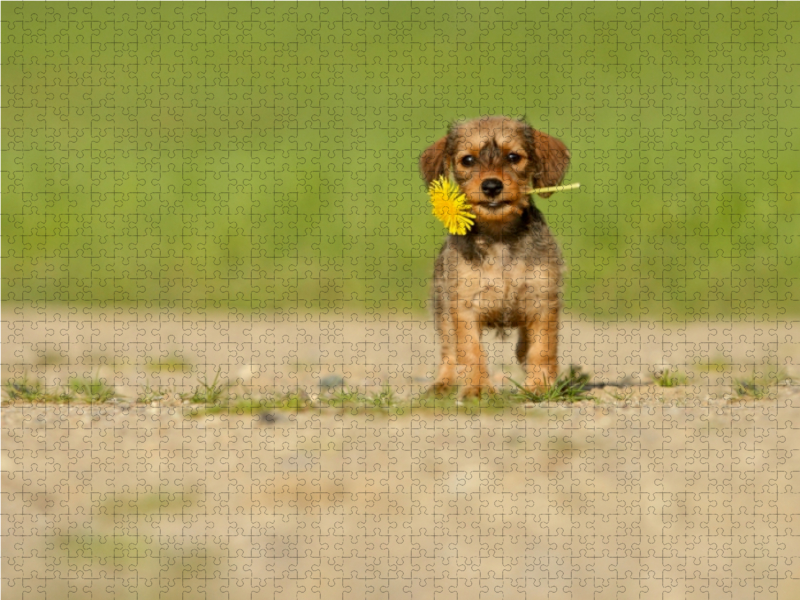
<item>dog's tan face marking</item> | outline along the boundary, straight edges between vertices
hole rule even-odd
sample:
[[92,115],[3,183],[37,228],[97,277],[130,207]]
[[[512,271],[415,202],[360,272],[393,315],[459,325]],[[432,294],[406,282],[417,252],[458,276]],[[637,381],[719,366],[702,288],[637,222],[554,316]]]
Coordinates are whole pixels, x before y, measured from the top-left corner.
[[[452,132],[451,143],[453,147],[453,169],[455,177],[469,202],[477,219],[487,224],[501,224],[515,219],[521,214],[528,202],[527,192],[530,187],[532,134],[524,123],[505,118],[494,117],[474,120],[461,125]],[[496,190],[491,194],[487,194],[487,190]]]

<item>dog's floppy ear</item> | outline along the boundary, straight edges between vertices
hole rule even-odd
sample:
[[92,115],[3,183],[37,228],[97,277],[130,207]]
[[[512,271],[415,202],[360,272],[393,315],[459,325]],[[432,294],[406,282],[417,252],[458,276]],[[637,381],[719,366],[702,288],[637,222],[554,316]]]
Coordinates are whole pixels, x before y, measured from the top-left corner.
[[426,149],[420,157],[419,165],[422,176],[428,185],[437,178],[448,173],[448,164],[449,158],[446,151],[448,136],[446,135]]
[[[559,185],[562,181],[569,165],[570,159],[570,154],[565,145],[559,140],[537,130],[533,130],[533,151],[535,166],[533,177],[533,189]],[[552,193],[538,194],[544,198],[549,197]]]

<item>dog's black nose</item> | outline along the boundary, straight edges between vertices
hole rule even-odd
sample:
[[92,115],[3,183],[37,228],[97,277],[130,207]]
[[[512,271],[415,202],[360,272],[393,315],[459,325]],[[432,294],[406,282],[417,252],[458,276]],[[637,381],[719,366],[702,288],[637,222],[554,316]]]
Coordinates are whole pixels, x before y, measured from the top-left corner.
[[481,185],[481,189],[487,197],[492,198],[498,195],[502,192],[503,188],[503,183],[498,179],[494,178],[490,178],[483,181]]

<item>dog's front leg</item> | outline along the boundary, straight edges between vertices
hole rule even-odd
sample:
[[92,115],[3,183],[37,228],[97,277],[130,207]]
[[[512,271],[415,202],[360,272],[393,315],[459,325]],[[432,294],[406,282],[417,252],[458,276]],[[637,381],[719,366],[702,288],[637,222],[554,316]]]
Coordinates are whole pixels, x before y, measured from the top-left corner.
[[557,375],[557,360],[559,308],[557,302],[553,302],[551,306],[535,318],[520,328],[520,338],[517,348],[517,359],[524,365],[526,372],[525,388],[531,391],[542,391],[555,382]]
[[486,358],[480,343],[481,326],[477,314],[467,303],[459,302],[457,295],[453,293],[448,299],[448,305],[443,307],[437,318],[438,331],[442,344],[441,361],[436,379],[432,391],[436,394],[446,394],[456,382],[456,365],[464,366],[466,383],[461,389],[459,394],[461,398],[480,396],[481,392],[493,392],[489,379]]
[[494,390],[490,384],[486,357],[481,344],[481,332],[482,328],[477,310],[473,308],[470,302],[460,302],[454,308],[454,330],[457,347],[457,363],[465,367],[465,385],[460,389],[459,398],[480,397],[482,392],[493,394]]
[[438,373],[431,391],[437,395],[447,394],[455,383],[456,377],[457,353],[457,342],[455,329],[453,312],[447,307],[437,313],[436,323],[441,345],[441,361],[439,367]]

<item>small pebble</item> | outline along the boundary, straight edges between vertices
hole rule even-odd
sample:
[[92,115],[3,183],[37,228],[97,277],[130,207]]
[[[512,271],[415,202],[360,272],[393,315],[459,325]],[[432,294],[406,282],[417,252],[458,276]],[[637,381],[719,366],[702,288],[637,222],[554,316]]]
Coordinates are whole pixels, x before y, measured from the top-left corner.
[[273,413],[269,412],[263,412],[258,415],[258,421],[267,424],[271,424],[275,423],[278,419],[277,415]]
[[331,374],[333,375],[328,375],[320,379],[319,384],[320,388],[330,388],[339,387],[343,385],[345,380],[343,376],[336,374]]

